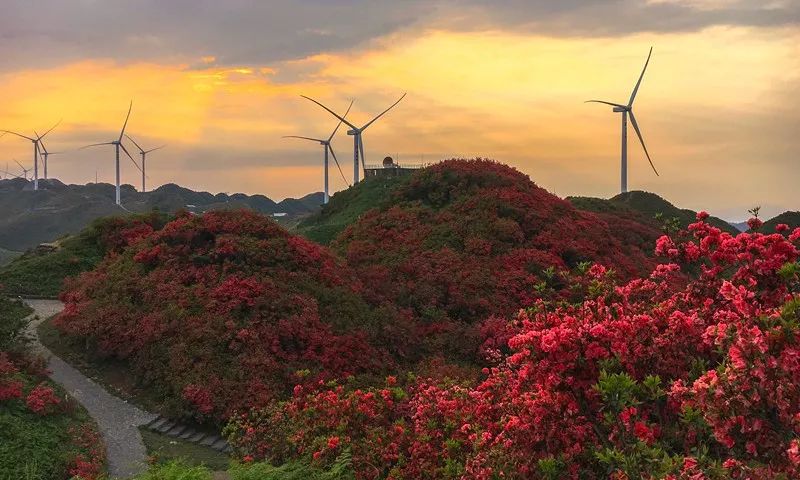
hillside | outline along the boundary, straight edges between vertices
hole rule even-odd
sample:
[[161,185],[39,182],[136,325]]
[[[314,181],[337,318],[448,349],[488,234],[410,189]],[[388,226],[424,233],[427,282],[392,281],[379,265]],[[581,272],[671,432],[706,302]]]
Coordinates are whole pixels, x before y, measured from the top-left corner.
[[780,224],[786,224],[792,229],[800,227],[800,211],[787,211],[765,222],[759,230],[761,233],[771,233],[775,231],[775,227]]
[[19,252],[0,248],[0,267],[10,262],[15,258],[22,254]]
[[[639,221],[660,227],[660,223],[655,220],[656,214],[661,214],[664,221],[677,218],[679,226],[683,228],[696,221],[697,212],[687,209],[680,209],[665,199],[653,193],[641,191],[633,191],[619,194],[607,200],[589,197],[568,197],[567,200],[580,209],[603,213],[612,212],[630,215],[634,212],[639,213],[637,217]],[[721,219],[713,216],[708,219],[708,223],[726,232],[733,234],[739,233],[736,227]]]
[[309,380],[376,372],[393,364],[385,351],[374,347],[388,342],[377,342],[387,317],[376,315],[360,297],[363,286],[348,267],[323,247],[291,234],[267,217],[246,210],[209,212],[199,216],[184,214],[100,263],[97,268],[70,282],[63,298],[67,307],[54,323],[70,335],[86,337],[98,355],[126,360],[137,377],[159,391],[165,401],[163,410],[178,416],[192,413],[204,421],[227,417],[234,411],[287,395],[299,380],[295,372],[306,371]]
[[53,297],[58,295],[62,288],[64,279],[92,269],[99,263],[108,252],[119,250],[144,233],[161,228],[167,219],[167,215],[156,212],[145,214],[131,214],[124,216],[105,217],[94,220],[78,234],[65,237],[40,248],[31,249],[0,268],[0,293]]
[[311,194],[299,199],[286,199],[277,203],[262,195],[227,194],[221,193],[216,195],[206,192],[198,192],[173,184],[164,185],[150,192],[139,193],[130,185],[123,185],[121,197],[125,211],[114,204],[114,186],[109,184],[66,185],[55,179],[40,182],[40,191],[33,191],[30,183],[22,179],[0,180],[0,248],[15,251],[23,251],[44,242],[49,242],[68,234],[76,234],[96,218],[130,212],[146,212],[156,209],[169,214],[184,209],[197,213],[213,210],[247,208],[264,214],[287,213],[282,221],[292,222],[319,209],[322,199],[322,193]]
[[660,233],[657,228],[616,216],[582,211],[534,184],[527,176],[510,167],[486,159],[471,160],[448,160],[417,172],[393,190],[391,201],[380,201],[339,234],[330,245],[357,273],[368,288],[364,293],[369,302],[411,319],[415,330],[406,334],[424,341],[409,340],[408,351],[445,351],[457,356],[473,356],[477,334],[471,328],[490,316],[506,315],[522,307],[529,307],[542,297],[568,298],[570,294],[562,279],[563,272],[581,268],[587,262],[598,262],[613,267],[619,277],[628,278],[652,268],[651,252]]

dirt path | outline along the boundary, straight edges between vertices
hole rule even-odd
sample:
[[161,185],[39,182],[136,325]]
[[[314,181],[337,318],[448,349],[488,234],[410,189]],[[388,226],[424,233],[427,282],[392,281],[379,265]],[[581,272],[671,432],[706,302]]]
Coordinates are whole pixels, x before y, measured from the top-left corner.
[[27,330],[31,337],[35,339],[34,347],[47,359],[51,379],[60,385],[81,404],[85,407],[89,414],[97,423],[106,446],[109,472],[111,478],[128,478],[146,469],[147,454],[138,427],[151,421],[157,416],[146,412],[110,394],[102,387],[54,355],[39,342],[35,328],[44,320],[61,311],[64,307],[61,302],[53,300],[26,300],[27,304],[36,311],[31,316]]

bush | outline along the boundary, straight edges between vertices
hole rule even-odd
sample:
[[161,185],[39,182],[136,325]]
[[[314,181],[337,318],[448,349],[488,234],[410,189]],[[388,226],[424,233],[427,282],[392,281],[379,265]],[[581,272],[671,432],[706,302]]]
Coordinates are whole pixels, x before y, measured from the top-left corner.
[[226,418],[233,410],[250,408],[288,395],[301,370],[307,382],[338,376],[370,374],[393,366],[390,354],[374,345],[389,344],[382,320],[361,298],[362,284],[348,268],[321,247],[299,237],[292,236],[268,218],[248,211],[211,212],[201,216],[182,216],[118,254],[107,257],[99,267],[71,282],[67,293],[62,296],[67,306],[54,323],[68,334],[83,336],[98,353],[125,359],[142,381],[170,399],[169,411],[174,415],[194,414],[200,421]]
[[796,478],[800,473],[800,231],[780,234],[727,234],[703,222],[707,216],[701,212],[688,230],[658,240],[655,251],[667,260],[649,275],[616,286],[598,265],[585,271],[592,281],[583,301],[571,303],[541,301],[512,318],[508,349],[477,385],[453,383],[442,379],[410,378],[398,383],[391,377],[384,388],[298,387],[292,399],[267,410],[236,417],[227,430],[238,454],[270,459],[303,457],[320,467],[331,464],[337,452],[349,450],[357,478],[558,478],[769,479]]

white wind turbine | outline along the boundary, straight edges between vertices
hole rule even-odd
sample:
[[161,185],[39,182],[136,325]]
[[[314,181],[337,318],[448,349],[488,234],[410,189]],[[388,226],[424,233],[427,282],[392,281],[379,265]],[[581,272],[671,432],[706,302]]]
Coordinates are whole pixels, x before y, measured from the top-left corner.
[[141,155],[142,165],[141,163],[142,183],[142,192],[146,192],[146,186],[145,182],[146,176],[146,154],[150,153],[166,147],[166,144],[158,147],[147,150],[145,150],[130,136],[126,134],[125,136],[139,149],[139,154]]
[[339,115],[329,108],[318,101],[304,95],[302,97],[315,103],[333,115],[351,128],[346,133],[354,137],[354,183],[358,183],[359,179],[359,156],[361,160],[362,167],[365,167],[365,160],[362,136],[362,133],[373,123],[398,104],[406,95],[405,92],[397,101],[385,110],[361,127],[358,127],[348,121],[343,117]]
[[629,101],[626,105],[600,100],[590,100],[585,103],[602,103],[613,107],[613,112],[622,113],[622,132],[621,155],[621,192],[626,194],[627,190],[627,117],[630,116],[631,123],[640,141],[651,167],[657,176],[659,175],[650,157],[632,109],[635,98],[652,54],[652,47],[651,47],[644,67],[630,97]]
[[39,152],[39,148],[41,140],[60,124],[61,120],[54,125],[42,135],[38,135],[34,130],[35,138],[31,137],[15,132],[7,130],[2,130],[2,132],[12,134],[31,141],[34,146],[33,158],[34,162],[34,179],[33,177],[34,185],[34,190],[38,190],[38,172]]
[[26,180],[28,179],[27,175],[31,170],[30,168],[26,168],[15,159],[15,163],[21,168],[23,172],[23,176],[22,177],[18,176],[15,177],[19,178],[23,178]]
[[117,139],[109,142],[107,142],[92,144],[82,147],[81,149],[104,145],[114,145],[116,155],[115,159],[116,177],[115,186],[116,184],[116,204],[121,206],[120,183],[120,164],[119,160],[120,156],[120,148],[123,150],[140,172],[142,170],[121,142],[132,110],[132,100],[125,121]]
[[[329,200],[329,160],[328,153],[332,155],[338,169],[344,181],[349,185],[342,171],[335,153],[331,145],[332,139],[338,130],[344,120],[340,120],[333,131],[327,139],[319,139],[301,136],[285,136],[281,138],[291,138],[300,139],[318,142],[319,144],[323,146],[324,156],[324,198],[323,203],[327,204]],[[346,118],[353,104],[352,100],[350,105],[342,118]]]
[[42,151],[40,152],[40,156],[43,162],[43,177],[45,180],[48,179],[48,159],[50,155],[54,155],[66,153],[65,151],[49,152],[46,148],[44,142],[40,140],[40,144]]

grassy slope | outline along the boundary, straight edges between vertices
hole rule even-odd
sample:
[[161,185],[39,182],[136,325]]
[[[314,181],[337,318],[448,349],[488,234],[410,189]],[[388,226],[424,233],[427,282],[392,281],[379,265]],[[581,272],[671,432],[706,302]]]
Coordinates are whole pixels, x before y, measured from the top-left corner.
[[791,229],[800,227],[800,211],[788,211],[766,221],[759,231],[765,233],[772,233],[778,224],[787,224]]
[[54,252],[40,253],[33,250],[25,253],[0,269],[0,285],[3,292],[15,295],[31,295],[56,296],[60,292],[65,278],[92,269],[103,257],[103,251],[90,228],[77,235],[64,238],[58,241],[60,248]]
[[180,460],[189,466],[205,466],[213,470],[226,470],[230,463],[230,459],[226,454],[218,452],[210,448],[157,433],[143,427],[139,427],[148,455],[158,463],[167,463]]
[[354,187],[338,192],[332,196],[329,203],[323,207],[321,211],[306,218],[297,225],[294,232],[302,235],[311,240],[327,245],[343,230],[349,225],[355,222],[361,214],[386,202],[391,198],[391,193],[409,177],[372,177],[361,182]]

